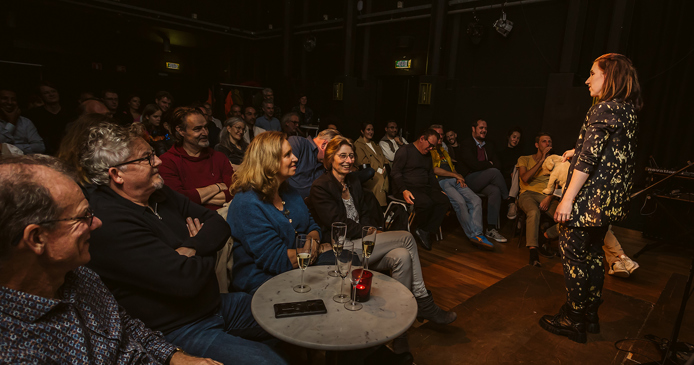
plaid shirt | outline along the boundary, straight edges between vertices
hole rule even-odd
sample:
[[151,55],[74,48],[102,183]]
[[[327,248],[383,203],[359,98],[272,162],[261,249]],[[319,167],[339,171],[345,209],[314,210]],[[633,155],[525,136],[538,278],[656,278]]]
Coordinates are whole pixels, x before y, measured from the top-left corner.
[[165,341],[162,334],[149,329],[139,320],[128,316],[96,274],[88,268],[80,267],[66,275],[64,283],[58,291],[59,299],[49,299],[0,286],[0,363],[110,364],[155,364],[164,363],[175,350],[175,346]]

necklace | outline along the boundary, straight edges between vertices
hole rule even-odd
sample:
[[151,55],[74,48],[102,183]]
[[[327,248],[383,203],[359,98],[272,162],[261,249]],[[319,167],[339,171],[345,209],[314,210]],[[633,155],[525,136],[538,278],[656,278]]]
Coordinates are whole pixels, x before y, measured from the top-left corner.
[[155,215],[159,220],[162,220],[162,217],[159,215],[157,211],[158,207],[158,203],[154,203],[154,209],[150,206],[149,205],[147,206]]
[[283,201],[281,202],[282,206],[282,210],[281,210],[284,216],[288,219],[289,223],[292,223],[292,219],[290,218],[289,217],[290,211],[285,206],[285,201]]

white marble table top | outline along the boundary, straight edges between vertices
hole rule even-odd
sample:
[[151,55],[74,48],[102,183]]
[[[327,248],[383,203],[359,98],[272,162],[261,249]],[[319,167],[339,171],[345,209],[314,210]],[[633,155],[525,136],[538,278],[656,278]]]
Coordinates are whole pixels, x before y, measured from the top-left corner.
[[[296,269],[279,275],[265,282],[255,293],[252,299],[252,314],[261,327],[277,338],[292,344],[313,349],[328,350],[352,350],[376,346],[388,342],[405,332],[414,322],[417,312],[417,303],[411,292],[398,281],[374,271],[370,301],[362,303],[364,307],[358,311],[350,311],[344,308],[344,303],[336,303],[332,297],[340,291],[341,278],[330,277],[326,273],[335,266],[317,266],[307,268],[304,277],[304,283],[311,286],[311,291],[307,293],[295,293],[292,287],[300,283],[300,270]],[[275,318],[274,304],[279,303],[303,301],[322,298],[327,310],[326,314],[281,318]],[[349,279],[345,278],[344,290],[346,294],[350,288]]]

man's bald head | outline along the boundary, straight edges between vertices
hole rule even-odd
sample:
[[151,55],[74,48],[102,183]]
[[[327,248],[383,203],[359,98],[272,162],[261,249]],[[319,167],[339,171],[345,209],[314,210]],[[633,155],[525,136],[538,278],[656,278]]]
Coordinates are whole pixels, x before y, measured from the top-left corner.
[[95,98],[90,98],[83,101],[80,105],[78,110],[80,115],[93,114],[110,115],[111,113],[104,103],[100,100]]

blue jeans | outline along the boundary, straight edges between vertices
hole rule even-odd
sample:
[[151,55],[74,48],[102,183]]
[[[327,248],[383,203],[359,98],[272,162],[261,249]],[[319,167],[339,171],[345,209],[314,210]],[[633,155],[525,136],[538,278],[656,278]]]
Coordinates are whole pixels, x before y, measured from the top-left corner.
[[482,211],[482,199],[474,193],[469,187],[464,188],[457,184],[455,177],[438,181],[441,188],[447,195],[456,213],[459,222],[465,233],[468,238],[472,238],[483,234]]
[[252,296],[246,293],[237,292],[221,294],[221,304],[217,312],[209,316],[175,330],[164,337],[170,342],[178,346],[191,355],[208,358],[227,364],[245,364],[254,365],[277,364],[287,364],[286,360],[279,356],[275,350],[266,344],[252,340],[267,340],[272,338],[258,324],[253,317],[251,311],[251,302]]
[[490,168],[485,170],[469,173],[465,178],[466,183],[472,191],[486,195],[488,200],[487,205],[488,212],[487,217],[487,223],[490,225],[497,225],[501,201],[508,199],[509,194],[507,186],[501,173],[497,168]]

